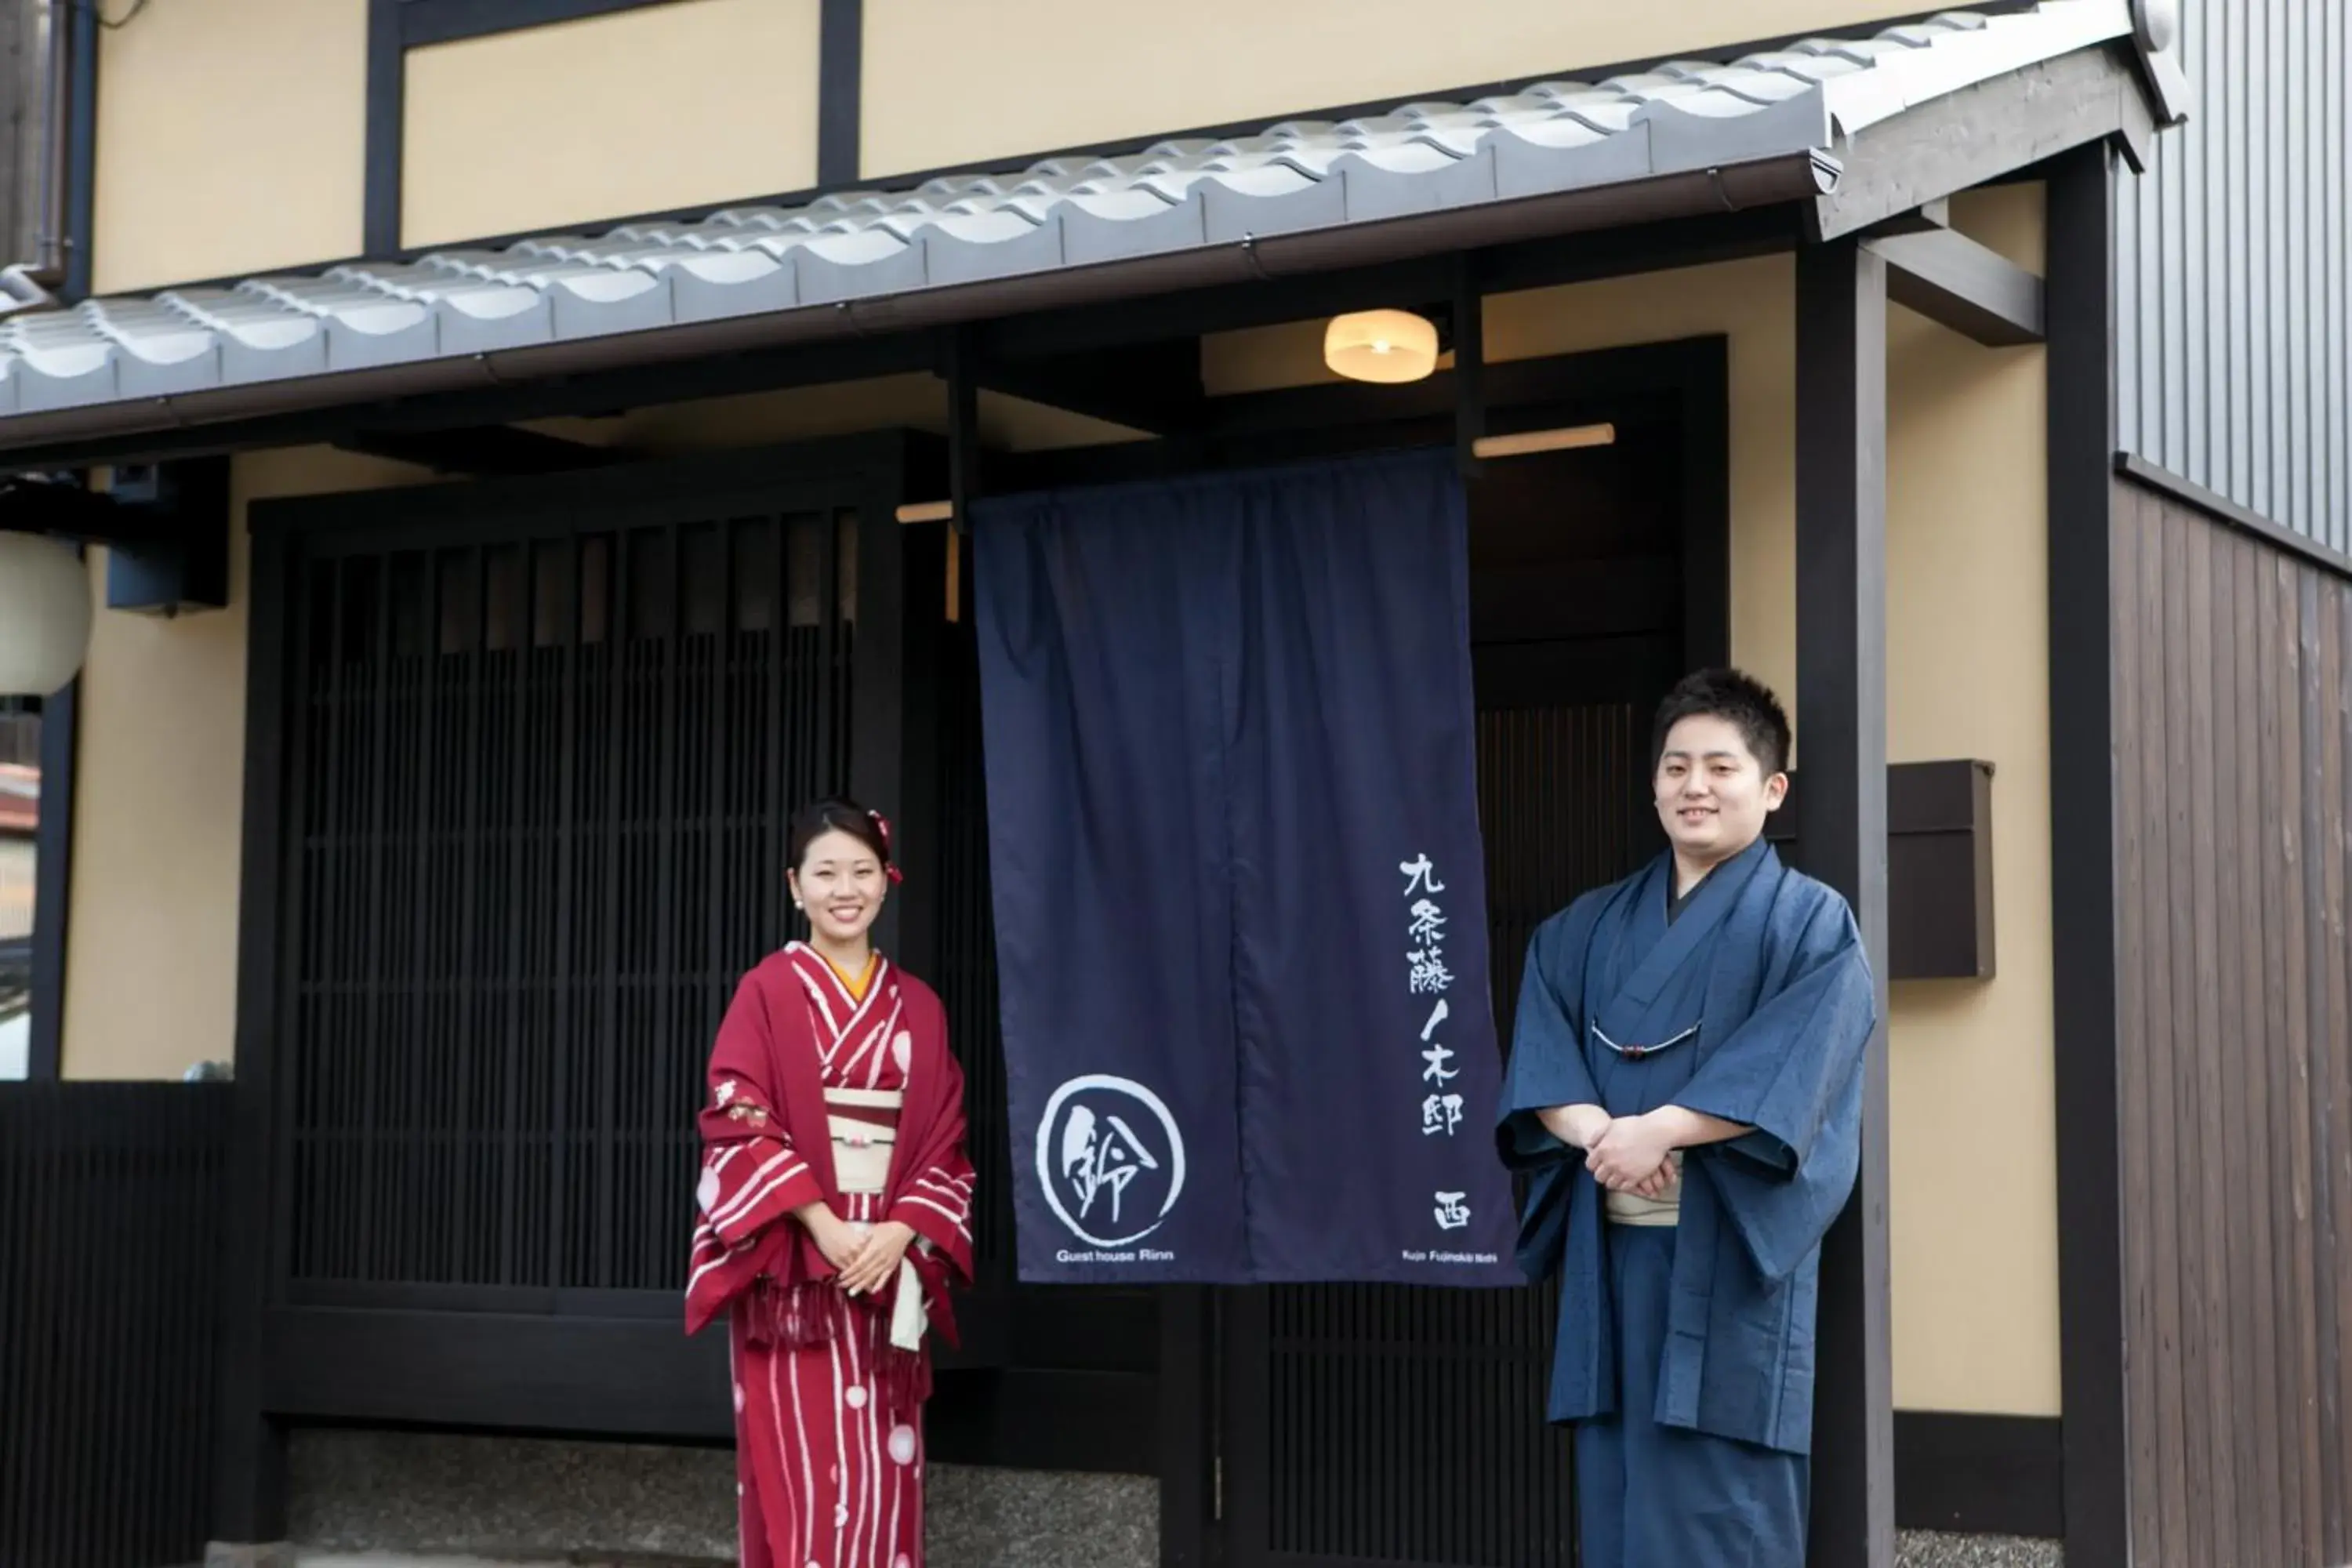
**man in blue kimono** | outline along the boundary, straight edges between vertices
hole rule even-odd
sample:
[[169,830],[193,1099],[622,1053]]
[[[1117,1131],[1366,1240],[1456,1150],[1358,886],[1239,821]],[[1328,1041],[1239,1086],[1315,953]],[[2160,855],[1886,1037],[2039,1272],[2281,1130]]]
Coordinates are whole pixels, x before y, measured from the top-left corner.
[[1671,848],[1625,881],[1586,894],[1538,929],[1530,946],[1497,1135],[1505,1163],[1531,1176],[1517,1258],[1530,1279],[1560,1276],[1560,1313],[1549,1405],[1550,1420],[1572,1423],[1584,1568],[1802,1568],[1805,1545],[1819,1247],[1851,1192],[1858,1167],[1861,1062],[1876,1017],[1872,980],[1852,911],[1837,892],[1783,867],[1761,833],[1786,793],[1790,726],[1769,689],[1735,670],[1690,676],[1664,700],[1654,728],[1654,793]]

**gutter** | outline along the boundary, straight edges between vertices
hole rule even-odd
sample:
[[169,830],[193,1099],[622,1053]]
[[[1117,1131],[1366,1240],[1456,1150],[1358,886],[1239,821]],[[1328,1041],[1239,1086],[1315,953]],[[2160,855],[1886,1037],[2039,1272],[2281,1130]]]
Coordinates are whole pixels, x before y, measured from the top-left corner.
[[[258,382],[176,395],[11,416],[0,423],[0,454],[69,440],[195,429],[218,423],[466,391],[774,348],[912,332],[1041,310],[1139,300],[1173,292],[1313,274],[1532,240],[1817,199],[1836,188],[1842,165],[1826,153],[1810,151],[1598,186],[1212,245],[1156,255],[728,319],[306,377]],[[74,186],[81,198],[68,275],[88,288],[89,182]],[[74,122],[94,128],[94,91],[77,99]]]

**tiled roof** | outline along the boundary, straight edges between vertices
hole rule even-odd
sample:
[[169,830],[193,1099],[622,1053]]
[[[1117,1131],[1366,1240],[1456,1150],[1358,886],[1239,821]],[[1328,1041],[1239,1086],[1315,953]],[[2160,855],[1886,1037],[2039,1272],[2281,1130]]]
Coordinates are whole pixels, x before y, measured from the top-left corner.
[[1727,63],[1677,61],[1595,82],[1548,81],[1471,103],[1420,102],[1347,122],[1289,121],[1231,141],[1169,141],[1126,157],[1048,159],[1022,173],[943,176],[908,191],[834,194],[796,208],[743,206],[692,222],[634,222],[594,236],[554,234],[493,248],[451,248],[419,258],[86,302],[71,310],[20,314],[0,324],[0,417],[173,396],[286,378],[318,376],[861,300],[1610,184],[1813,152],[1928,99],[2130,33],[2126,0],[2047,0],[2032,9],[1990,16],[1956,12],[1857,39],[1819,38]]

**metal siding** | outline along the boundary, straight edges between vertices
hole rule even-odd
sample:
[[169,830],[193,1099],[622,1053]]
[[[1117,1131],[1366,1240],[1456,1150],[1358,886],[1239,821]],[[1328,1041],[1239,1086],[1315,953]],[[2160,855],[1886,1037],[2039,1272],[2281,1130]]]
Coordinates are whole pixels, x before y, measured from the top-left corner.
[[2189,123],[2159,137],[2148,174],[2118,183],[2119,436],[2126,450],[2339,551],[2352,545],[2352,379],[2347,379],[2347,100],[2352,97],[2352,63],[2343,7],[2313,0],[2191,0],[2183,26],[2183,61],[2196,94]]

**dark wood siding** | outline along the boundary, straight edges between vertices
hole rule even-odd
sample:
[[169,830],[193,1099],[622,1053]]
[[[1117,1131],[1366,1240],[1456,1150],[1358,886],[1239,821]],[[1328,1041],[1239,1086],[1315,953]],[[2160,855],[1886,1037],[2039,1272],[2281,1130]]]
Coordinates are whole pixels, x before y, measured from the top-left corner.
[[231,1091],[226,1085],[38,1083],[0,1086],[0,1563],[10,1568],[143,1568],[194,1561],[205,1552],[215,1346],[208,1304],[217,1283],[223,1182],[227,1162]]
[[2124,1176],[2126,1364],[2134,1563],[2144,1565],[2336,1564],[2347,1556],[2347,1334],[2352,1334],[2352,1005],[2347,1005],[2347,823],[2352,817],[2352,583],[2130,481],[2119,479],[2114,515],[2115,708],[2120,1105]]

